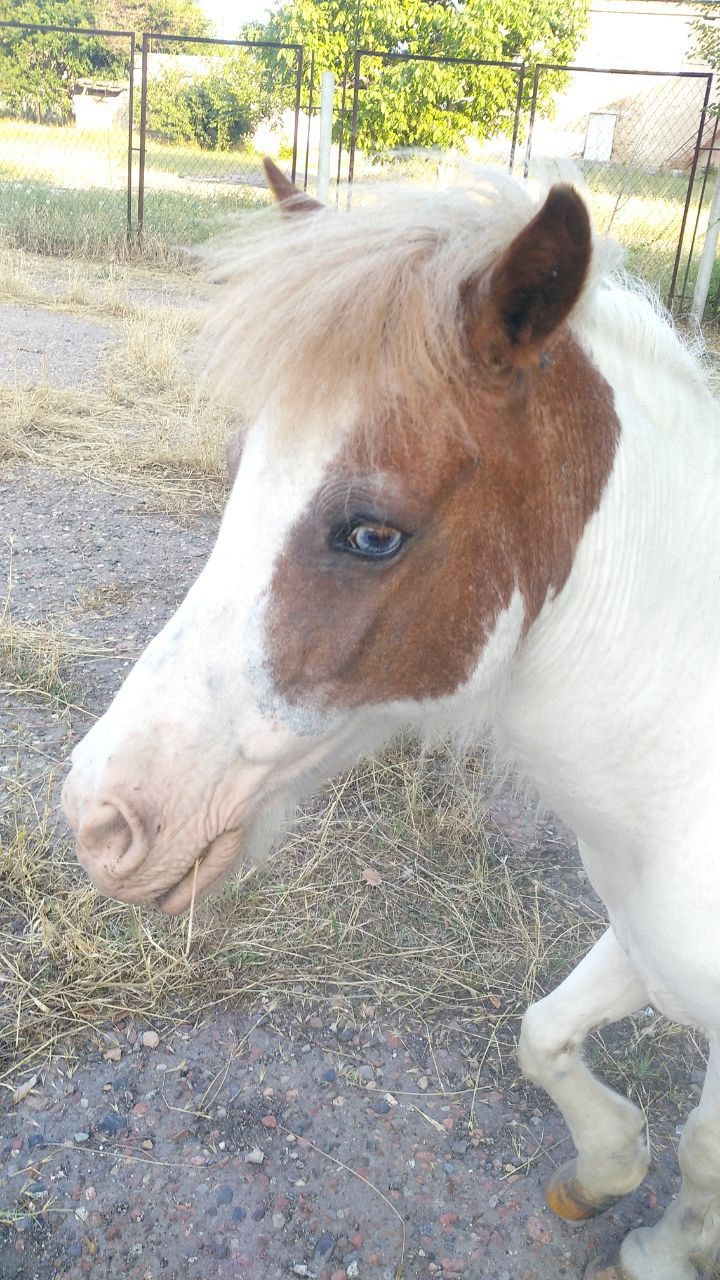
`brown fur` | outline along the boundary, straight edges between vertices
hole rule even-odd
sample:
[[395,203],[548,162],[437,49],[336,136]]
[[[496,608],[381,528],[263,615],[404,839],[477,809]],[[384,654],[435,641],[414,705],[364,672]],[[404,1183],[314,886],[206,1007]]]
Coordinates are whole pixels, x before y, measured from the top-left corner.
[[[462,437],[467,416],[460,394],[472,379],[477,354],[468,343],[463,312],[466,299],[532,218],[536,208],[524,187],[507,177],[483,173],[472,186],[428,193],[408,188],[373,191],[373,204],[354,203],[351,213],[315,208],[311,216],[279,218],[264,213],[243,222],[243,237],[216,251],[217,274],[224,282],[224,303],[214,309],[206,333],[207,384],[228,403],[238,421],[254,422],[262,415],[282,446],[282,435],[321,435],[336,430],[332,411],[341,403],[363,407],[357,426],[370,449],[376,441],[381,449],[389,409],[393,410],[395,429],[411,437],[426,431],[428,405],[434,405],[433,431]],[[605,249],[594,246],[593,272],[601,268]]]
[[[364,461],[355,441],[332,466],[336,510],[322,493],[295,527],[275,573],[267,632],[275,687],[292,704],[345,707],[401,698],[438,698],[455,690],[469,675],[516,585],[524,597],[527,626],[536,618],[549,592],[559,592],[567,579],[582,530],[597,507],[612,464],[618,428],[611,391],[567,330],[555,345],[552,362],[500,377],[499,384],[478,392],[471,428],[477,448],[428,436],[410,452],[389,426],[372,459],[383,485],[356,480]],[[398,562],[370,563],[328,547],[328,527],[341,521],[346,507],[374,515],[412,534]]]

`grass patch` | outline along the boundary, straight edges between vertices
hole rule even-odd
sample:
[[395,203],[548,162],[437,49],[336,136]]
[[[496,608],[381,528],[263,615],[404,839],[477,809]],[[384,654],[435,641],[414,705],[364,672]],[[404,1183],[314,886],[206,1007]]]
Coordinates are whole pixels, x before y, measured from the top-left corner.
[[[606,926],[603,917],[548,884],[548,855],[531,848],[507,857],[507,847],[489,821],[483,798],[483,759],[458,760],[448,751],[422,753],[406,739],[332,784],[299,817],[294,830],[265,869],[240,871],[215,900],[195,911],[190,951],[186,954],[188,919],[168,920],[152,909],[125,906],[99,896],[77,864],[50,803],[40,808],[21,790],[0,834],[0,944],[4,1001],[0,1014],[0,1084],[11,1087],[57,1052],[72,1060],[89,1038],[106,1049],[108,1030],[127,1017],[152,1024],[200,1020],[230,1000],[252,1005],[301,999],[331,1006],[348,1025],[374,1019],[380,1005],[386,1018],[466,1029],[486,1070],[517,1072],[513,1048],[526,1004],[558,983]],[[691,1035],[656,1017],[629,1020],[591,1040],[588,1060],[611,1082],[649,1107],[680,1112],[686,1106],[689,1071],[702,1057]]]
[[224,447],[229,431],[227,420],[219,409],[197,395],[192,376],[183,363],[183,351],[188,347],[197,318],[192,312],[169,307],[136,306],[124,324],[121,341],[108,352],[100,391],[54,387],[49,385],[0,387],[0,460],[18,459],[80,475],[91,475],[112,484],[126,484],[128,480],[140,481],[168,510],[219,510],[224,500]]
[[512,1034],[517,1014],[542,984],[549,956],[571,958],[588,943],[600,924],[542,888],[538,864],[513,869],[483,836],[484,806],[478,790],[483,768],[477,759],[461,764],[446,752],[423,756],[404,742],[333,784],[299,819],[296,829],[265,871],[246,870],[225,887],[218,901],[196,911],[190,955],[185,955],[187,920],[169,920],[152,910],[125,906],[98,896],[56,828],[53,807],[34,808],[26,792],[20,794],[5,824],[0,851],[0,950],[4,956],[4,1003],[0,1018],[0,1050],[11,1063],[4,1079],[61,1044],[65,1054],[91,1031],[124,1016],[192,1019],[228,999],[290,997],[297,985],[321,998],[360,993],[406,1013],[487,1019],[492,1040],[506,1024]]
[[5,613],[0,619],[0,685],[32,694],[40,694],[51,698],[61,705],[75,705],[77,698],[66,669],[70,654],[67,642],[60,629],[36,624],[15,622]]
[[127,174],[127,134],[124,128],[90,131],[0,118],[0,230],[10,245],[41,254],[78,255],[88,259],[123,258],[140,253],[143,258],[165,262],[183,261],[183,247],[196,244],[223,230],[242,211],[269,203],[259,158],[252,149],[213,154],[191,146],[169,146],[149,138],[146,152],[144,229],[141,245],[136,242],[137,212],[137,172],[132,193],[130,230],[128,226]]

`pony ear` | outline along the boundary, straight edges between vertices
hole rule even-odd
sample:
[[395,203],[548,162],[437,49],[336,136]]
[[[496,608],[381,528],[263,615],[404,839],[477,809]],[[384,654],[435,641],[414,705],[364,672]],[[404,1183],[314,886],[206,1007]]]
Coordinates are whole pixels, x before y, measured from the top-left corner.
[[265,156],[263,160],[263,167],[268,185],[276,202],[280,204],[283,214],[305,213],[325,208],[322,204],[298,189],[281,171],[269,157]]
[[542,345],[564,321],[579,297],[586,279],[591,255],[591,228],[586,206],[577,193],[568,185],[556,185],[551,190],[542,208],[511,243],[474,293],[468,327],[472,346],[501,364],[523,364],[538,356]]

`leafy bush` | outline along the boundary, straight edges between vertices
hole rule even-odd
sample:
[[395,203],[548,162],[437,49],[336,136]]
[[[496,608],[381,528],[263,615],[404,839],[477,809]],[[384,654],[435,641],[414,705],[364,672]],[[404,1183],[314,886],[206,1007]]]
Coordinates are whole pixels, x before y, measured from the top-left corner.
[[205,72],[189,72],[180,68],[170,68],[148,84],[147,117],[149,130],[166,141],[177,143],[192,143],[206,149],[229,150],[244,141],[269,112],[269,106],[262,85],[259,69],[243,50],[236,50]]

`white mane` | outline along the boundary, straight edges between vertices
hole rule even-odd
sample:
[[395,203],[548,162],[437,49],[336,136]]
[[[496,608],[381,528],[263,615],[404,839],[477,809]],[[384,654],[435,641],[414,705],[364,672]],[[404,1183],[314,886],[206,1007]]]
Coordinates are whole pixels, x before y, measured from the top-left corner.
[[[439,191],[384,186],[363,191],[363,202],[348,213],[330,209],[284,217],[263,211],[240,236],[212,253],[215,277],[224,283],[225,296],[206,329],[208,380],[213,390],[229,403],[240,420],[252,421],[272,402],[276,420],[299,432],[328,419],[314,410],[350,396],[363,406],[366,432],[382,429],[390,409],[402,405],[404,423],[423,424],[432,409],[433,430],[452,423],[458,402],[452,391],[468,384],[471,360],[463,325],[462,300],[469,284],[482,276],[540,206],[523,183],[504,175],[478,170],[474,181]],[[665,311],[647,288],[617,272],[618,246],[596,236],[589,279],[571,321],[577,335],[605,371],[617,367],[617,376],[634,381],[633,371],[657,393],[657,380],[646,378],[649,363],[673,392],[707,394],[708,376],[701,361],[679,337]]]

